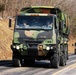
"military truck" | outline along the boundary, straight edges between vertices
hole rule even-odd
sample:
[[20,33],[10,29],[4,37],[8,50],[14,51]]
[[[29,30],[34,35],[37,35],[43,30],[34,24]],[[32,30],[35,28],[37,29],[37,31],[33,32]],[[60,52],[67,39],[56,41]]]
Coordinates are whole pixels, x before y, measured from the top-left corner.
[[[23,61],[24,61],[24,64],[34,64],[35,62],[35,60],[49,60],[50,62],[51,67],[58,68],[60,64],[62,66],[66,65],[66,62],[68,58],[68,26],[69,22],[67,21],[69,21],[67,15],[63,14],[63,12],[58,8],[50,6],[33,6],[31,7],[27,7],[23,8],[20,10],[20,14],[17,15],[15,19],[15,23],[14,30],[13,39],[12,43],[11,48],[13,52],[12,57],[13,65],[16,66],[21,66]],[[11,19],[9,19],[9,27],[11,27]]]

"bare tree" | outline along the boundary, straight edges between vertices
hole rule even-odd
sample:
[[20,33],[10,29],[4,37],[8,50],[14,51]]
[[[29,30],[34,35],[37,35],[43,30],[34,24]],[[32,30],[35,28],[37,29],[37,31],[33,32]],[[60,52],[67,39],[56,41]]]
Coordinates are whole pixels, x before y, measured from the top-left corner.
[[2,19],[3,17],[3,13],[5,9],[5,5],[4,4],[0,4],[0,12],[2,12]]

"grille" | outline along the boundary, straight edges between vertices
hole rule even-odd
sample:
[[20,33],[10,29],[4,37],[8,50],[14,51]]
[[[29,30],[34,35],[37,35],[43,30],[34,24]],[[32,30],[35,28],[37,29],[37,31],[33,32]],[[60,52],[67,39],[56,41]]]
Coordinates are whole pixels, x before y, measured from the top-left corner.
[[25,43],[30,44],[38,44],[42,42],[40,41],[28,40],[30,41],[25,41]]

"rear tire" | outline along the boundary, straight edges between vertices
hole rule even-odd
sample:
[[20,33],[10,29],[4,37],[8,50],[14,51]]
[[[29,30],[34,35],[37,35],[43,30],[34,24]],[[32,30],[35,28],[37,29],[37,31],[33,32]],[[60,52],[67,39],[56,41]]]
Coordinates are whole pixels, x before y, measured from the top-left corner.
[[59,68],[59,55],[57,54],[55,54],[52,60],[50,58],[51,67],[54,68]]
[[65,66],[66,65],[66,61],[65,54],[63,54],[60,58],[60,66]]
[[[66,51],[62,51],[62,55],[60,57],[60,66],[65,66],[66,64],[67,55],[66,57],[67,54]],[[64,47],[62,47],[60,48],[64,50]]]
[[66,53],[67,61],[69,59],[68,54],[68,43],[66,46]]

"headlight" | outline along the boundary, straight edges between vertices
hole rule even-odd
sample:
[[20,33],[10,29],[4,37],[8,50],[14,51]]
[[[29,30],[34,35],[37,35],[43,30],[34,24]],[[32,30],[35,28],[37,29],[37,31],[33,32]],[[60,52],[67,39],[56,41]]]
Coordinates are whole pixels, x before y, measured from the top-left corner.
[[18,46],[16,46],[16,49],[20,49],[20,47]]
[[46,50],[50,50],[50,47],[48,46],[47,45]]
[[13,48],[16,48],[14,45]]
[[54,47],[51,47],[52,50]]

